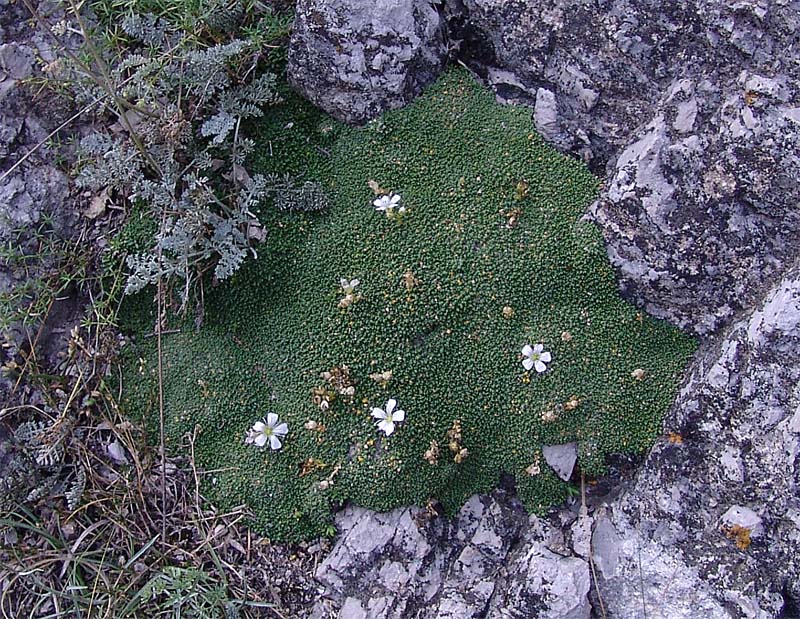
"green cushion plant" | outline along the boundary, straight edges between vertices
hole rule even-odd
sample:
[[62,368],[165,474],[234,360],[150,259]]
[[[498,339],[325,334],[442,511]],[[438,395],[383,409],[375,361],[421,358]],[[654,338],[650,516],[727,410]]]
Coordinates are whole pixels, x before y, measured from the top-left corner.
[[[514,476],[519,497],[530,510],[540,512],[565,498],[569,488],[543,461],[542,446],[577,441],[580,469],[591,476],[603,473],[605,455],[617,452],[640,453],[653,443],[694,345],[692,339],[621,300],[598,230],[581,218],[599,184],[583,165],[554,151],[533,129],[530,109],[496,105],[492,95],[461,70],[452,70],[407,108],[390,112],[362,128],[344,127],[291,97],[256,128],[261,138],[254,170],[300,174],[323,185],[331,204],[323,213],[283,212],[267,204],[259,215],[268,235],[257,256],[223,285],[205,291],[204,322],[199,331],[189,322],[162,338],[167,445],[176,449],[197,426],[195,453],[208,497],[224,507],[247,503],[257,528],[279,541],[307,538],[329,531],[332,506],[346,501],[381,510],[435,499],[452,512],[471,494],[491,490],[504,472]],[[156,418],[156,338],[137,337],[128,351],[124,374],[124,407]],[[129,303],[124,314],[136,336],[152,330],[151,295]]]

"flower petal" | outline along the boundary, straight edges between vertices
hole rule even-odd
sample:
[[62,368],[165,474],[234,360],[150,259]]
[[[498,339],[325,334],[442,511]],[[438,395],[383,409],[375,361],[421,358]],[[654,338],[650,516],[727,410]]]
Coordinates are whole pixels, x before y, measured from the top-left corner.
[[543,349],[543,344],[536,344],[533,349],[533,352],[536,353],[542,353]]
[[550,352],[543,352],[540,357],[541,361],[548,363],[551,361],[551,356]]
[[288,425],[285,423],[279,423],[273,430],[273,434],[282,435],[282,436],[288,434]]
[[348,280],[344,278],[340,278],[340,285],[342,289],[343,289],[347,288],[348,284]]
[[542,373],[543,372],[547,369],[545,364],[541,361],[537,360],[535,363],[535,368],[538,373]]
[[384,432],[387,436],[391,435],[395,429],[395,425],[393,422],[386,420],[382,420],[377,424],[379,429]]
[[379,408],[373,408],[371,414],[371,416],[377,419],[385,419],[387,415],[385,411]]
[[395,408],[398,402],[394,399],[389,399],[386,404],[385,410],[387,415],[391,415]]
[[404,421],[405,416],[405,412],[402,410],[396,410],[392,415],[393,421],[397,422],[401,422]]
[[398,194],[393,194],[390,199],[390,205],[393,207],[397,205],[400,201],[402,197]]
[[272,427],[273,427],[277,424],[278,420],[278,415],[274,413],[268,413],[267,418],[267,426]]
[[265,423],[261,421],[257,421],[259,422],[254,423],[252,430],[255,433],[263,433],[267,427]]
[[254,437],[254,441],[257,446],[260,447],[264,447],[267,441],[267,438],[265,434],[261,433],[259,433]]
[[270,442],[270,446],[272,450],[276,450],[280,449],[282,445],[280,440],[277,436],[273,435],[272,434],[269,438]]
[[530,345],[526,344],[522,349],[522,351],[521,351],[524,356],[529,357],[533,354],[533,350]]
[[531,358],[527,357],[522,361],[523,366],[527,371],[531,370],[534,364],[533,360]]
[[353,289],[354,288],[360,284],[360,280],[356,278],[355,278],[350,281],[350,285]]

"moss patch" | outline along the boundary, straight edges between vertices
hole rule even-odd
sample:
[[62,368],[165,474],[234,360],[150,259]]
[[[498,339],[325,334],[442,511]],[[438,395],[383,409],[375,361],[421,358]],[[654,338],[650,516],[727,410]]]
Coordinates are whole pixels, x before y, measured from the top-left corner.
[[[207,469],[205,492],[223,507],[246,503],[253,509],[256,526],[276,539],[292,540],[321,534],[330,526],[330,506],[346,500],[380,510],[437,499],[449,510],[457,509],[470,494],[491,489],[504,471],[515,475],[518,492],[529,510],[541,511],[564,498],[568,487],[544,464],[541,445],[579,442],[579,467],[590,475],[602,473],[604,457],[611,452],[641,452],[652,444],[694,343],[680,332],[641,313],[619,297],[598,230],[579,219],[597,191],[597,181],[582,165],[555,152],[534,132],[529,109],[497,106],[492,96],[462,71],[451,71],[408,108],[389,113],[364,128],[345,128],[292,99],[259,127],[262,139],[255,167],[263,172],[288,170],[322,182],[334,204],[325,214],[280,213],[266,206],[261,216],[269,235],[256,260],[249,263],[227,284],[206,293],[205,323],[199,331],[185,324],[180,333],[164,336],[166,431],[171,448],[199,424],[196,451],[199,465]],[[155,341],[139,338],[125,367],[125,408],[147,414],[155,409]],[[280,452],[244,444],[248,429],[269,412],[276,412],[290,429]],[[401,195],[408,212],[401,222],[375,211],[369,181]],[[389,438],[378,431],[370,409],[383,406],[394,397],[407,415]],[[541,343],[553,357],[543,374],[523,370],[521,348]],[[131,302],[126,315],[139,335],[152,328],[149,303]],[[341,308],[340,278],[359,278],[355,302]]]

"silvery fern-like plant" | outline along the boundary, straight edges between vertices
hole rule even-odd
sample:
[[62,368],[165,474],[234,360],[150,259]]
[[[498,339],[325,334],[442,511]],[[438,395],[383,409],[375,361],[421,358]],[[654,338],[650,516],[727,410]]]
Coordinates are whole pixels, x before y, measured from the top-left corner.
[[5,436],[0,427],[0,460],[3,465],[0,469],[0,511],[13,509],[24,503],[33,503],[44,498],[64,496],[69,510],[74,510],[82,498],[86,482],[86,472],[81,462],[67,462],[66,447],[74,433],[78,433],[71,423],[62,422],[26,421],[18,425],[10,436]]
[[272,196],[280,208],[320,209],[327,202],[320,186],[308,183],[296,187],[289,179],[252,177],[243,166],[255,144],[242,134],[241,121],[261,116],[266,108],[279,102],[274,74],[258,71],[258,52],[247,40],[237,39],[203,46],[194,38],[154,15],[133,15],[121,22],[122,30],[134,43],[104,64],[113,84],[98,84],[97,75],[82,75],[76,67],[77,85],[119,117],[117,132],[92,134],[82,141],[83,164],[77,178],[78,185],[94,192],[111,191],[126,200],[146,205],[159,228],[151,247],[127,257],[129,276],[124,290],[132,294],[160,281],[178,284],[184,309],[196,278],[210,270],[218,281],[230,277],[249,255],[256,255],[253,244],[264,236],[253,209],[266,195]]

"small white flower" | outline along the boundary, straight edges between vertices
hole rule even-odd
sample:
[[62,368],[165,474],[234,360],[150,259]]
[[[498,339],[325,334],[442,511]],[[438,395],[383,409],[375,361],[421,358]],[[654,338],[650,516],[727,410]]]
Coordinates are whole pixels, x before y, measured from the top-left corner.
[[360,280],[356,278],[349,280],[345,278],[340,278],[340,285],[342,290],[346,295],[353,294],[356,287],[360,284]]
[[377,408],[373,408],[371,414],[373,418],[380,420],[377,424],[378,429],[384,432],[388,436],[394,432],[395,428],[395,424],[404,421],[405,415],[405,411],[398,409],[396,410],[397,403],[395,399],[389,399],[385,405],[385,409]]
[[269,413],[264,421],[257,421],[248,432],[245,442],[248,444],[254,444],[259,447],[264,447],[269,442],[271,450],[277,450],[281,448],[282,444],[279,437],[283,437],[287,435],[289,430],[287,424],[279,421],[278,415],[274,413]]
[[534,366],[538,373],[543,373],[547,368],[545,364],[551,362],[551,353],[543,350],[543,344],[536,344],[533,348],[529,345],[526,344],[521,351],[524,358],[522,362],[524,369],[530,371]]
[[[390,194],[381,196],[375,199],[373,203],[377,211],[382,211],[388,214],[398,207],[402,197],[398,194],[390,193]],[[405,207],[401,207],[405,211]]]

